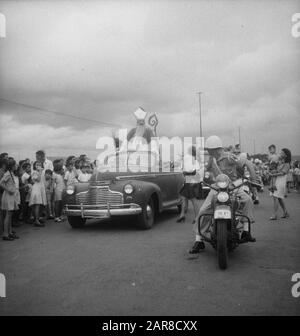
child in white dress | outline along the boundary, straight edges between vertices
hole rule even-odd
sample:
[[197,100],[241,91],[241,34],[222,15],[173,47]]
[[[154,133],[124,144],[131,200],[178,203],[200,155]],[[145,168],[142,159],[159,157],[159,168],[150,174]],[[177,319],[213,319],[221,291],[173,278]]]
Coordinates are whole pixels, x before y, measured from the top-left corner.
[[86,163],[82,165],[81,172],[78,177],[78,181],[81,182],[88,182],[90,179],[92,175],[90,172],[91,167],[90,166],[90,165]]
[[54,162],[54,171],[53,175],[54,187],[54,202],[55,218],[55,222],[61,222],[62,220],[61,215],[62,217],[62,195],[65,188],[65,185],[63,176],[64,174],[63,167],[60,161],[56,160]]
[[1,208],[5,215],[4,221],[3,240],[7,241],[11,241],[15,239],[19,238],[16,233],[12,231],[12,220],[13,212],[19,209],[20,200],[20,196],[18,184],[18,177],[14,173],[17,168],[16,161],[10,157],[7,164],[7,170],[0,181],[0,186],[4,191],[2,197],[1,204]]
[[41,163],[37,161],[36,161],[33,166],[33,170],[34,170],[31,177],[33,184],[30,196],[29,204],[32,208],[34,216],[34,225],[38,227],[42,227],[45,226],[44,223],[39,222],[40,214],[40,206],[45,206],[47,205],[47,201],[45,187],[42,177],[43,168]]

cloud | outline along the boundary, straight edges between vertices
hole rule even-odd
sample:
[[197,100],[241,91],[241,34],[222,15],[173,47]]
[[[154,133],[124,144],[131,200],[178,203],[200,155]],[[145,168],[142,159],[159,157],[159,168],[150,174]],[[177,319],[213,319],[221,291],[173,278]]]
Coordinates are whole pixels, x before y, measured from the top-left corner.
[[241,105],[246,105],[250,103],[254,103],[259,99],[265,97],[278,97],[283,91],[296,83],[300,84],[300,70],[298,66],[300,57],[300,49],[283,49],[281,45],[277,44],[272,44],[261,47],[254,52],[242,54],[232,61],[223,71],[222,76],[224,80],[222,85],[226,88],[224,95],[229,102]]
[[[298,150],[300,73],[299,41],[291,37],[291,14],[297,10],[297,1],[273,2],[271,11],[269,2],[195,2],[191,1],[185,2],[98,2],[85,2],[32,2],[26,3],[2,2],[0,10],[7,16],[7,38],[0,40],[0,97],[52,110],[100,121],[95,123],[39,112],[17,105],[0,103],[0,113],[12,116],[10,123],[14,122],[15,134],[25,127],[29,134],[40,129],[50,137],[58,132],[52,143],[58,145],[58,137],[68,146],[69,141],[81,147],[80,133],[88,134],[91,139],[98,132],[102,132],[101,122],[108,122],[130,127],[136,123],[131,113],[139,106],[143,106],[146,111],[158,113],[159,121],[158,131],[163,135],[199,135],[198,90],[203,91],[202,100],[203,124],[205,135],[218,134],[228,142],[237,141],[237,127],[242,126],[248,152],[252,149],[253,138],[262,149],[270,142],[284,143],[294,151]],[[5,143],[12,148],[15,143],[12,136]],[[264,132],[270,126],[271,132]]]
[[53,155],[60,155],[65,156],[74,154],[77,155],[81,153],[93,153],[93,158],[96,158],[96,145],[98,138],[105,135],[109,136],[113,135],[111,129],[91,128],[84,131],[79,131],[69,126],[53,127],[49,125],[41,124],[22,124],[10,115],[2,115],[0,117],[0,148],[1,152],[8,152],[12,155],[23,159],[26,156],[33,158],[36,151],[40,149],[46,149],[47,153]]

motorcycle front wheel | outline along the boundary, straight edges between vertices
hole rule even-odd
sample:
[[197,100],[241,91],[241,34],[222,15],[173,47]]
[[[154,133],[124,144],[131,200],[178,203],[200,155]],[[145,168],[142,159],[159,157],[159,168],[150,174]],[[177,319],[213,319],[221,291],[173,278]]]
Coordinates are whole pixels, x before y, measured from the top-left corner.
[[217,250],[218,262],[220,269],[226,269],[228,265],[228,259],[227,238],[227,221],[225,220],[218,220],[216,224],[217,228]]

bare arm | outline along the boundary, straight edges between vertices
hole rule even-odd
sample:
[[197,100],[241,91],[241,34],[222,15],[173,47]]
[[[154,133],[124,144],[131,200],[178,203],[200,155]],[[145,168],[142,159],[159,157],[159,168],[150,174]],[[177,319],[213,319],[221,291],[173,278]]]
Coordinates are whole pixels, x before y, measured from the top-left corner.
[[252,161],[246,160],[245,161],[245,166],[247,167],[250,174],[252,180],[255,180],[256,178],[256,174],[252,163],[250,162]]
[[15,191],[10,188],[8,188],[6,183],[9,178],[6,176],[5,176],[1,179],[0,183],[0,187],[4,190],[10,194],[14,194]]

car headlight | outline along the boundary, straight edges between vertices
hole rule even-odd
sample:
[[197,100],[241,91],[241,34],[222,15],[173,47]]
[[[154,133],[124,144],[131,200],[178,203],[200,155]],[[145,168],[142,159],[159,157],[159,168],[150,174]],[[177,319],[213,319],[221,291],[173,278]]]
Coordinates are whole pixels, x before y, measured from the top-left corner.
[[75,187],[73,185],[69,185],[66,190],[66,192],[68,195],[72,195],[75,191]]
[[124,187],[124,192],[127,194],[132,194],[132,193],[134,189],[132,185],[130,184],[126,184]]
[[226,192],[221,192],[219,193],[218,193],[217,197],[218,201],[223,203],[228,201],[229,197],[229,194]]

